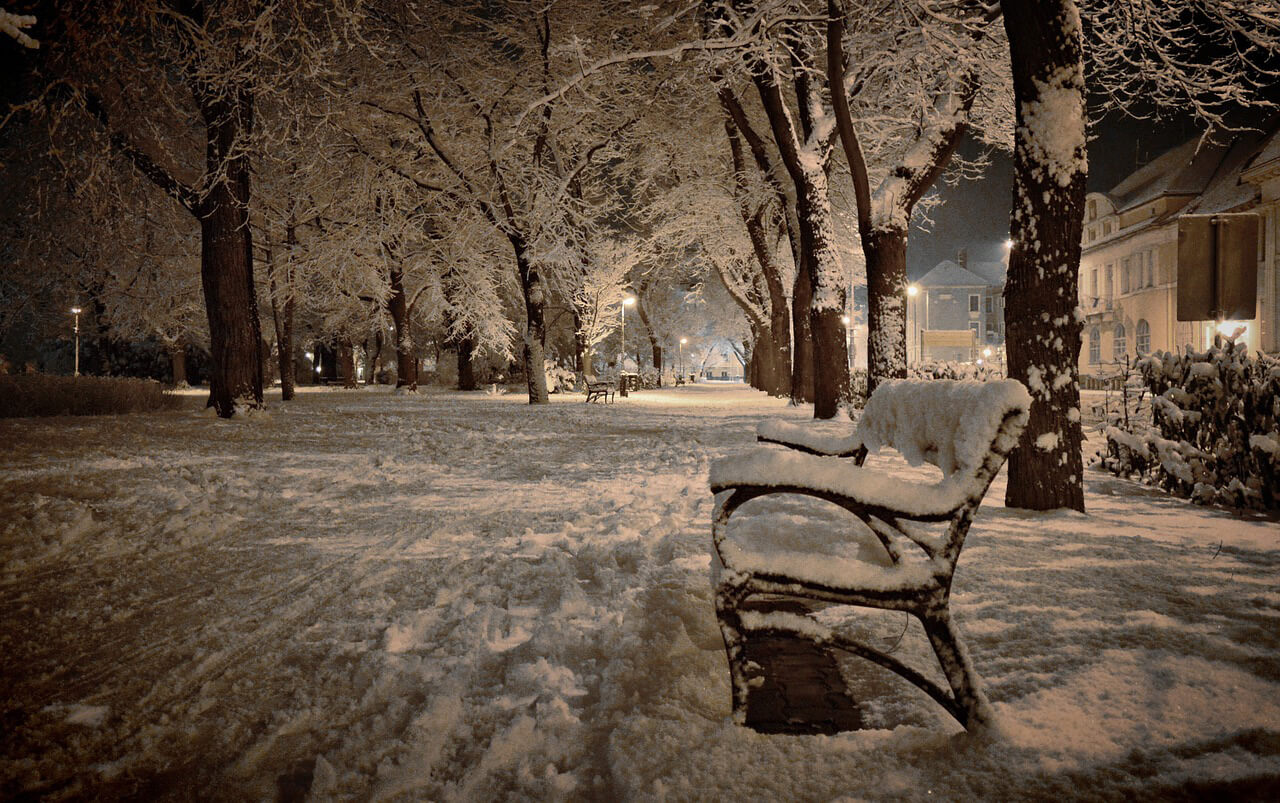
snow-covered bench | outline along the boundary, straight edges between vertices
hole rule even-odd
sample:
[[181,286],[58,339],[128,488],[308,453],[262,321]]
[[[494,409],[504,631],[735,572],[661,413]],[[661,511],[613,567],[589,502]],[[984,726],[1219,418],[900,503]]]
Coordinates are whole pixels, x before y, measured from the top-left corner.
[[586,402],[600,401],[606,403],[612,402],[616,391],[616,387],[613,383],[605,381],[589,381],[586,387]]
[[[735,721],[745,723],[749,689],[760,684],[759,667],[743,658],[748,636],[798,638],[866,658],[895,672],[924,691],[968,729],[990,720],[990,707],[951,620],[948,602],[953,574],[972,518],[1027,422],[1031,399],[1024,386],[1013,380],[984,383],[946,380],[900,381],[882,383],[869,400],[854,432],[842,434],[825,425],[762,426],[760,439],[792,448],[765,445],[715,463],[709,481],[717,500],[713,520],[713,543],[717,562],[716,609],[729,660]],[[881,561],[808,551],[794,546],[794,534],[764,529],[775,542],[770,550],[738,542],[729,532],[730,519],[747,501],[774,494],[795,494],[822,499],[857,517],[837,538],[872,532],[884,551]],[[919,619],[950,686],[949,691],[898,659],[845,636],[803,614],[743,604],[759,597],[790,598],[907,612]],[[910,481],[862,467],[867,449],[894,448],[914,465],[926,460],[942,469],[943,479],[934,483]],[[750,508],[735,519],[735,531],[751,513]]]

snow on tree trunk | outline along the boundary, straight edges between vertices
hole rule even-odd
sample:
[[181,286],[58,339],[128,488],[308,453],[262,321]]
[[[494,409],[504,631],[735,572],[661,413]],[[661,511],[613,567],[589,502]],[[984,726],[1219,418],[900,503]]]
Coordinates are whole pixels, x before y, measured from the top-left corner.
[[905,377],[907,360],[905,333],[906,329],[905,310],[906,270],[905,266],[907,237],[906,232],[890,229],[876,229],[871,231],[864,246],[867,264],[869,333],[867,347],[868,369],[868,394],[874,391],[878,384],[887,379]]
[[1077,306],[1077,287],[1087,166],[1085,155],[1085,122],[1082,32],[1075,0],[1003,0],[1004,22],[1008,35],[1016,102],[1013,205],[1010,230],[1013,243],[1005,292],[1009,375],[1025,383],[1034,398],[1030,418],[1019,447],[1011,454],[1006,505],[1036,510],[1068,508],[1083,511],[1080,403],[1076,369],[1082,327]]
[[847,341],[842,317],[846,312],[847,286],[835,245],[835,234],[825,172],[819,169],[805,171],[805,181],[798,186],[797,211],[811,292],[808,308],[812,349],[814,418],[827,419],[835,417],[849,384]]
[[230,96],[200,96],[200,105],[207,132],[207,174],[216,177],[200,205],[201,245],[201,273],[208,317],[212,363],[210,386],[212,404],[220,417],[233,417],[238,407],[261,408],[263,403],[262,361],[259,346],[261,334],[253,275],[251,231],[248,218],[250,195],[250,165],[242,144],[252,128],[252,103],[244,92]]
[[545,321],[546,290],[538,270],[530,263],[524,241],[517,236],[510,236],[516,258],[519,277],[525,302],[526,326],[523,341],[523,361],[526,377],[530,404],[549,404],[549,397],[544,366],[546,326]]

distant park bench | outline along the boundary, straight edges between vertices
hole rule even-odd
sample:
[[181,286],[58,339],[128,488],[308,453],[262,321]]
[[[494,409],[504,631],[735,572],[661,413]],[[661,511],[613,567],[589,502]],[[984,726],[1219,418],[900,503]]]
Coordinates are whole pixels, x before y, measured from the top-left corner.
[[605,381],[591,381],[587,383],[587,391],[586,402],[590,403],[595,401],[599,401],[603,403],[611,403],[614,399],[616,389],[613,383]]
[[[770,732],[830,732],[831,711],[805,709],[803,715],[777,724],[748,711],[753,690],[771,686],[822,699],[804,688],[809,682],[794,660],[771,662],[769,669],[787,676],[770,679],[754,641],[807,644],[813,656],[834,648],[869,660],[898,674],[925,692],[968,729],[990,721],[991,709],[951,619],[949,599],[953,575],[969,526],[989,486],[1017,442],[1029,416],[1030,398],[1024,386],[1013,380],[986,383],[934,380],[883,382],[871,396],[854,431],[834,434],[830,425],[765,424],[760,428],[759,439],[788,449],[763,446],[716,462],[709,481],[716,498],[712,531],[718,578],[715,593],[716,611],[729,659],[735,721]],[[777,494],[796,494],[823,500],[848,511],[865,526],[850,521],[851,533],[835,533],[835,542],[862,535],[876,538],[885,550],[879,561],[845,557],[796,546],[792,534],[758,527],[768,544],[753,546],[730,537],[729,518],[750,500]],[[836,631],[806,614],[815,603],[847,605],[910,613],[920,621],[951,690],[892,656]],[[925,460],[939,467],[945,476],[936,483],[906,480],[863,467],[867,448],[892,447],[914,465]],[[755,708],[777,710],[776,702],[762,698]],[[815,725],[807,731],[803,718],[813,715]],[[924,525],[932,523],[942,527],[931,533]]]

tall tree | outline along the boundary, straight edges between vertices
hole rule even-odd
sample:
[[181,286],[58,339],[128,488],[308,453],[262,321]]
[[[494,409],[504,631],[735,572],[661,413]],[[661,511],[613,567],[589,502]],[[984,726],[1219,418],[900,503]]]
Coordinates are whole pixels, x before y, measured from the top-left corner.
[[1079,399],[1076,365],[1081,333],[1077,287],[1087,172],[1082,28],[1075,0],[1005,0],[1002,5],[1012,67],[1016,105],[1013,202],[1010,226],[1012,245],[1005,291],[1009,375],[1026,384],[1034,400],[1021,447],[1011,454],[1007,505],[1035,509],[1068,508],[1084,510]]
[[[916,206],[947,168],[962,137],[976,126],[977,134],[990,141],[1001,142],[1007,133],[1008,74],[1006,48],[995,13],[981,4],[955,4],[948,9],[932,2],[887,4],[854,2],[852,14],[842,9],[838,0],[827,0],[826,67],[835,117],[855,190],[859,239],[865,256],[868,297],[868,393],[883,379],[906,376],[906,252],[911,219]],[[875,188],[850,104],[856,104],[860,118],[875,121],[862,127],[872,142],[874,165],[881,177]]]
[[84,135],[72,148],[101,149],[123,159],[187,211],[201,231],[201,272],[212,358],[211,401],[220,416],[229,417],[239,408],[262,406],[261,336],[254,281],[252,232],[249,222],[252,154],[255,146],[255,101],[281,85],[281,78],[315,70],[341,8],[300,0],[266,6],[244,0],[216,3],[199,0],[155,4],[141,0],[102,0],[62,8],[40,32],[42,72],[53,80],[28,110],[44,111],[61,146],[67,134]]

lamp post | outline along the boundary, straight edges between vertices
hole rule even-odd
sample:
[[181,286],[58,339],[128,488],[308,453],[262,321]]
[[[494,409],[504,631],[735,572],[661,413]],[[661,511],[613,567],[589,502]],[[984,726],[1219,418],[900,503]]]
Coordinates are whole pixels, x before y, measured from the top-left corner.
[[71,308],[71,312],[74,316],[74,328],[73,326],[75,344],[74,349],[74,376],[79,377],[79,352],[80,348],[79,329],[79,316],[81,312],[81,308],[77,306]]
[[683,377],[684,372],[683,353],[683,347],[688,341],[687,337],[681,337],[679,343],[679,369],[681,380]]
[[625,348],[625,311],[626,307],[633,305],[636,300],[634,296],[627,296],[622,300],[621,315],[620,342],[619,373],[619,395],[625,397],[628,395],[627,388],[627,381],[624,370],[626,353]]
[[920,292],[920,286],[912,282],[907,288],[907,293],[909,298],[908,305],[908,311],[909,317],[914,317],[915,321],[910,327],[910,333],[917,335],[916,349],[911,350],[917,352],[917,363],[923,363],[923,332],[919,330],[919,315],[916,309],[917,304],[916,299]]
[[850,344],[850,339],[851,327],[850,329],[851,319],[847,314],[840,317],[845,329],[846,349],[846,360],[849,371],[852,372],[852,358]]

